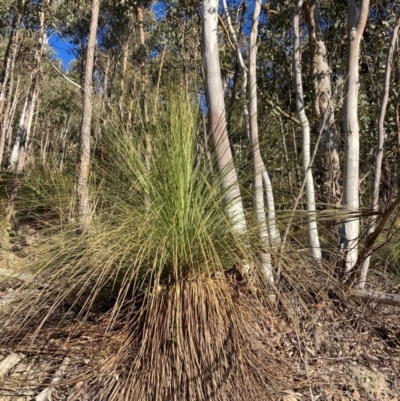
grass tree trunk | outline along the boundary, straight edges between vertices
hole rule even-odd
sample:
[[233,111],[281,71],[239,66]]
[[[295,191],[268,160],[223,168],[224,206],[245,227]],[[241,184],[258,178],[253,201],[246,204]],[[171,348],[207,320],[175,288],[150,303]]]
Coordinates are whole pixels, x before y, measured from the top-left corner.
[[208,108],[209,126],[216,151],[218,164],[220,170],[223,175],[223,185],[228,201],[228,212],[236,231],[241,234],[246,233],[246,225],[243,206],[240,191],[237,174],[233,164],[233,157],[229,141],[226,123],[224,95],[222,87],[217,30],[218,22],[218,0],[202,0],[203,24],[203,59],[205,74],[206,95]]
[[[263,183],[263,167],[259,143],[258,128],[257,99],[256,68],[257,46],[258,26],[261,7],[261,0],[256,0],[253,15],[250,37],[249,72],[249,79],[250,83],[249,94],[250,135],[253,154],[254,172],[253,183],[254,181],[254,206],[255,216],[259,226],[259,234],[262,242],[267,248],[269,245],[269,237],[268,228],[266,222],[264,202]],[[260,252],[260,257],[263,268],[265,274],[272,283],[273,276],[270,252],[265,249]]]
[[306,191],[308,218],[308,232],[309,244],[311,253],[315,259],[321,259],[321,251],[317,225],[316,216],[315,191],[312,171],[310,167],[310,126],[305,112],[305,108],[302,81],[301,62],[299,23],[301,9],[303,4],[303,0],[298,0],[293,20],[293,60],[295,80],[296,90],[296,104],[302,129],[303,139],[302,151],[303,171],[306,177]]
[[[375,172],[374,177],[371,207],[373,212],[378,212],[379,206],[379,191],[381,179],[382,166],[384,142],[384,123],[389,96],[390,80],[391,70],[394,52],[400,27],[400,18],[399,16],[393,29],[385,66],[385,70],[383,92],[378,121],[378,141],[375,162]],[[364,288],[370,263],[370,255],[363,262],[362,264],[358,286],[362,289]],[[376,224],[376,217],[374,216],[370,224],[368,231],[368,237],[374,232]]]
[[359,132],[358,109],[359,77],[359,58],[360,44],[367,20],[369,11],[369,0],[362,0],[359,11],[355,0],[348,0],[348,20],[347,33],[348,39],[346,81],[344,99],[344,123],[345,145],[345,154],[343,180],[343,206],[348,212],[356,214],[346,220],[341,228],[340,238],[341,246],[346,252],[345,273],[350,272],[357,261],[358,255],[359,229],[359,217],[357,216],[359,209]]
[[330,202],[335,204],[340,201],[341,194],[341,190],[339,182],[340,172],[340,161],[339,157],[334,114],[334,107],[332,103],[331,88],[331,71],[328,64],[326,46],[324,41],[320,21],[319,0],[305,0],[303,4],[303,10],[308,29],[310,50],[312,59],[311,70],[314,96],[313,105],[315,120],[315,132],[321,132],[321,137],[319,149],[322,175],[323,196]]
[[83,90],[82,100],[83,106],[83,111],[81,127],[80,146],[80,160],[78,169],[77,184],[77,195],[79,219],[80,228],[82,232],[87,232],[91,210],[90,205],[88,184],[90,168],[90,149],[91,135],[92,107],[92,77],[93,73],[96,38],[98,24],[100,0],[93,0],[91,10],[91,21],[86,56],[85,70]]

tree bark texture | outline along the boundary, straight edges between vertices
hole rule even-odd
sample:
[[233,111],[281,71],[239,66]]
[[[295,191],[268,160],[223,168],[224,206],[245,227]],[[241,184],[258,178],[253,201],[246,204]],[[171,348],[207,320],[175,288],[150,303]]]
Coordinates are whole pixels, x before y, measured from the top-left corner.
[[91,20],[86,57],[84,81],[82,98],[83,108],[80,142],[80,160],[78,169],[77,186],[77,194],[79,221],[81,231],[86,232],[88,228],[91,211],[88,186],[90,167],[90,154],[91,132],[92,110],[92,78],[94,66],[94,60],[99,11],[100,0],[93,0],[91,10]]
[[313,106],[315,121],[315,133],[322,132],[319,149],[322,180],[323,196],[328,202],[336,204],[340,201],[341,195],[341,188],[339,183],[340,173],[340,161],[338,151],[334,113],[334,106],[332,102],[331,89],[331,74],[327,59],[327,52],[320,23],[319,0],[305,0],[303,4],[303,11],[307,25],[309,38],[309,42],[312,60],[311,71],[314,98],[313,99]]
[[306,191],[308,218],[308,234],[310,250],[314,258],[321,259],[321,251],[317,225],[316,216],[315,191],[312,171],[310,167],[310,126],[305,112],[305,108],[302,81],[301,62],[300,39],[299,24],[301,8],[303,4],[303,0],[298,0],[293,20],[293,60],[295,80],[296,90],[296,104],[302,129],[303,144],[302,147],[302,156],[303,172],[306,177]]

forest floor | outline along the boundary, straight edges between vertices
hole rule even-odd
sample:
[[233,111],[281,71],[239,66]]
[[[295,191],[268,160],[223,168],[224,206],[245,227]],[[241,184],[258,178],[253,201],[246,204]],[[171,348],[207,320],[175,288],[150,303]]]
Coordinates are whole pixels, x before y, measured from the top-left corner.
[[[347,308],[345,304],[337,307],[342,313],[334,313],[325,305],[319,304],[304,318],[301,332],[295,331],[288,321],[275,315],[259,323],[270,326],[265,330],[265,339],[259,339],[273,345],[274,351],[289,362],[294,373],[293,377],[282,377],[282,401],[310,400],[315,401],[363,400],[372,401],[400,401],[400,314],[398,308],[369,303]],[[118,331],[112,331],[105,335],[105,321],[100,318],[89,318],[77,325],[77,317],[71,312],[55,325],[48,324],[35,339],[18,336],[5,348],[0,346],[0,401],[57,400],[67,400],[69,394],[83,384],[87,373],[95,373],[114,351],[118,340]],[[17,298],[23,297],[23,279],[12,277],[0,283],[0,309]],[[18,271],[19,259],[14,249],[4,250],[0,254],[0,274]],[[6,327],[7,332],[13,329],[5,326],[6,320],[0,316],[0,327]],[[49,399],[49,383],[60,384],[51,388]]]

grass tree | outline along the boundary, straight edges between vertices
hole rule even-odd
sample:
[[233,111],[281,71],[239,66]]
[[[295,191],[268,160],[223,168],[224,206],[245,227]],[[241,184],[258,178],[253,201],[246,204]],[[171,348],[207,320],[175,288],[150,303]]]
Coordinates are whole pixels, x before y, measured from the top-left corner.
[[[184,93],[165,97],[160,105],[157,123],[148,127],[155,147],[146,161],[143,156],[146,146],[139,132],[125,132],[121,122],[108,125],[108,131],[102,134],[104,152],[98,164],[93,159],[93,173],[102,178],[96,192],[96,207],[84,245],[73,221],[47,236],[36,246],[24,269],[46,281],[46,291],[33,291],[29,302],[22,302],[14,315],[17,322],[24,315],[23,330],[38,331],[50,317],[55,318],[67,310],[66,304],[81,317],[96,310],[96,305],[101,305],[102,313],[115,333],[118,352],[112,352],[102,366],[100,375],[88,373],[87,381],[69,400],[90,399],[117,401],[128,399],[151,401],[193,399],[207,401],[211,398],[218,400],[274,400],[279,398],[274,383],[282,367],[271,355],[268,344],[260,343],[260,312],[268,309],[253,295],[246,301],[240,296],[240,306],[235,304],[236,296],[225,277],[245,259],[261,274],[262,266],[257,256],[263,246],[258,236],[247,230],[245,239],[230,218],[231,209],[227,201],[226,190],[221,190],[224,173],[212,173],[207,155],[198,154],[199,113]],[[36,286],[33,280],[27,286]]]
[[302,150],[302,154],[303,172],[306,177],[306,191],[308,218],[308,231],[309,245],[311,253],[315,259],[321,259],[321,251],[317,225],[316,214],[315,191],[312,171],[310,164],[311,159],[310,152],[310,127],[308,119],[305,112],[305,107],[303,91],[301,65],[301,58],[300,39],[299,24],[301,9],[303,4],[303,0],[297,1],[293,22],[293,60],[295,80],[296,90],[296,104],[301,124],[303,141]]

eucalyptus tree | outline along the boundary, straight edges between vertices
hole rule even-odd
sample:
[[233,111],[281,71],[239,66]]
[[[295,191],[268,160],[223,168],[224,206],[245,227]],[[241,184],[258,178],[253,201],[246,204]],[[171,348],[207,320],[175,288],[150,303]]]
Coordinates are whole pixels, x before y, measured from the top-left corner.
[[9,163],[9,168],[16,171],[16,174],[12,190],[10,194],[9,200],[6,212],[6,221],[10,222],[14,208],[14,204],[20,185],[20,176],[24,168],[29,147],[30,133],[33,115],[39,90],[38,85],[40,71],[44,44],[46,32],[45,31],[45,14],[49,4],[48,0],[44,0],[37,4],[39,11],[39,28],[37,34],[38,35],[35,56],[35,64],[31,72],[29,85],[21,115],[17,133]]
[[347,33],[347,52],[346,77],[344,99],[344,118],[345,154],[343,176],[343,206],[352,215],[346,219],[340,231],[341,246],[345,248],[346,252],[346,263],[345,272],[347,273],[351,271],[356,262],[358,257],[359,227],[359,155],[359,126],[358,113],[359,71],[360,44],[367,21],[369,12],[369,0],[362,0],[359,9],[358,9],[356,0],[348,0]]
[[[375,159],[375,166],[372,195],[371,208],[374,213],[377,213],[379,209],[379,192],[381,181],[383,156],[384,152],[385,133],[384,124],[389,99],[390,79],[394,53],[400,27],[400,16],[399,16],[393,28],[386,60],[382,99],[379,112],[378,125],[378,140]],[[368,255],[361,267],[359,286],[362,290],[364,288],[370,263],[371,255]],[[374,215],[368,229],[368,236],[370,236],[374,233],[376,224],[377,217]]]
[[[249,43],[249,79],[250,83],[249,88],[249,120],[250,136],[253,156],[254,170],[254,175],[253,179],[254,187],[254,210],[256,219],[259,225],[259,236],[266,247],[269,247],[269,235],[265,217],[265,212],[263,186],[263,166],[260,149],[258,129],[257,98],[256,72],[257,50],[258,26],[261,8],[261,0],[256,0],[253,13],[252,24]],[[272,267],[271,262],[271,256],[268,250],[265,249],[260,252],[260,257],[264,270],[270,281],[273,281]]]
[[[15,70],[19,40],[21,15],[24,4],[24,0],[22,0],[17,3],[12,11],[13,15],[11,28],[8,41],[4,55],[3,66],[0,75],[0,166],[2,165],[6,138],[10,120],[12,120],[14,115],[15,110],[14,103],[11,98],[18,99],[18,91],[14,92],[14,86]],[[6,106],[4,111],[4,105]]]
[[202,10],[203,24],[202,28],[203,40],[203,60],[205,72],[205,83],[209,122],[209,130],[212,136],[216,152],[219,169],[224,176],[223,181],[223,185],[228,201],[229,215],[234,224],[237,231],[243,234],[246,232],[246,223],[237,174],[233,164],[233,156],[230,146],[226,124],[225,106],[220,67],[218,38],[217,34],[218,22],[218,0],[202,0]]
[[[228,5],[226,0],[223,0],[224,13],[226,17],[229,33],[236,51],[237,63],[240,69],[242,82],[240,90],[246,135],[253,147],[253,158],[255,167],[254,171],[255,197],[255,206],[256,216],[261,228],[261,235],[266,243],[268,239],[263,230],[265,230],[264,199],[261,200],[262,194],[262,183],[265,188],[265,195],[268,211],[268,225],[269,239],[273,247],[280,242],[280,236],[276,224],[275,204],[273,190],[271,180],[261,156],[260,145],[258,135],[258,118],[257,105],[258,101],[257,86],[257,76],[256,72],[257,62],[257,52],[258,46],[256,42],[258,38],[258,26],[261,10],[261,4],[256,2],[253,12],[253,19],[249,44],[249,69],[245,64],[241,45],[232,22]],[[259,186],[259,173],[262,177],[261,187]],[[248,76],[250,76],[250,90],[248,91]],[[248,93],[248,101],[246,98]]]
[[341,190],[339,181],[340,173],[340,163],[336,131],[333,98],[332,100],[331,68],[328,63],[328,54],[327,45],[324,39],[321,23],[319,0],[305,0],[303,3],[303,11],[307,25],[311,58],[311,75],[313,87],[313,113],[315,118],[314,131],[316,137],[321,130],[320,149],[319,149],[322,168],[322,182],[324,194],[329,202],[338,203],[340,200]]
[[313,176],[310,163],[311,159],[310,152],[310,127],[308,119],[305,112],[305,102],[303,92],[301,65],[301,57],[299,24],[301,9],[303,5],[303,0],[298,0],[295,11],[293,21],[293,61],[296,90],[296,104],[302,129],[303,141],[302,151],[303,167],[303,172],[306,178],[306,190],[308,218],[308,230],[309,244],[312,255],[317,259],[321,259],[321,251],[316,218],[315,190]]
[[96,39],[100,6],[100,0],[92,0],[91,13],[91,21],[86,54],[85,71],[83,87],[82,102],[82,121],[80,139],[80,159],[78,168],[77,183],[77,192],[78,208],[80,229],[85,233],[88,229],[89,221],[91,210],[88,185],[90,169],[90,147],[91,137],[90,137],[92,117],[92,86],[94,62]]

